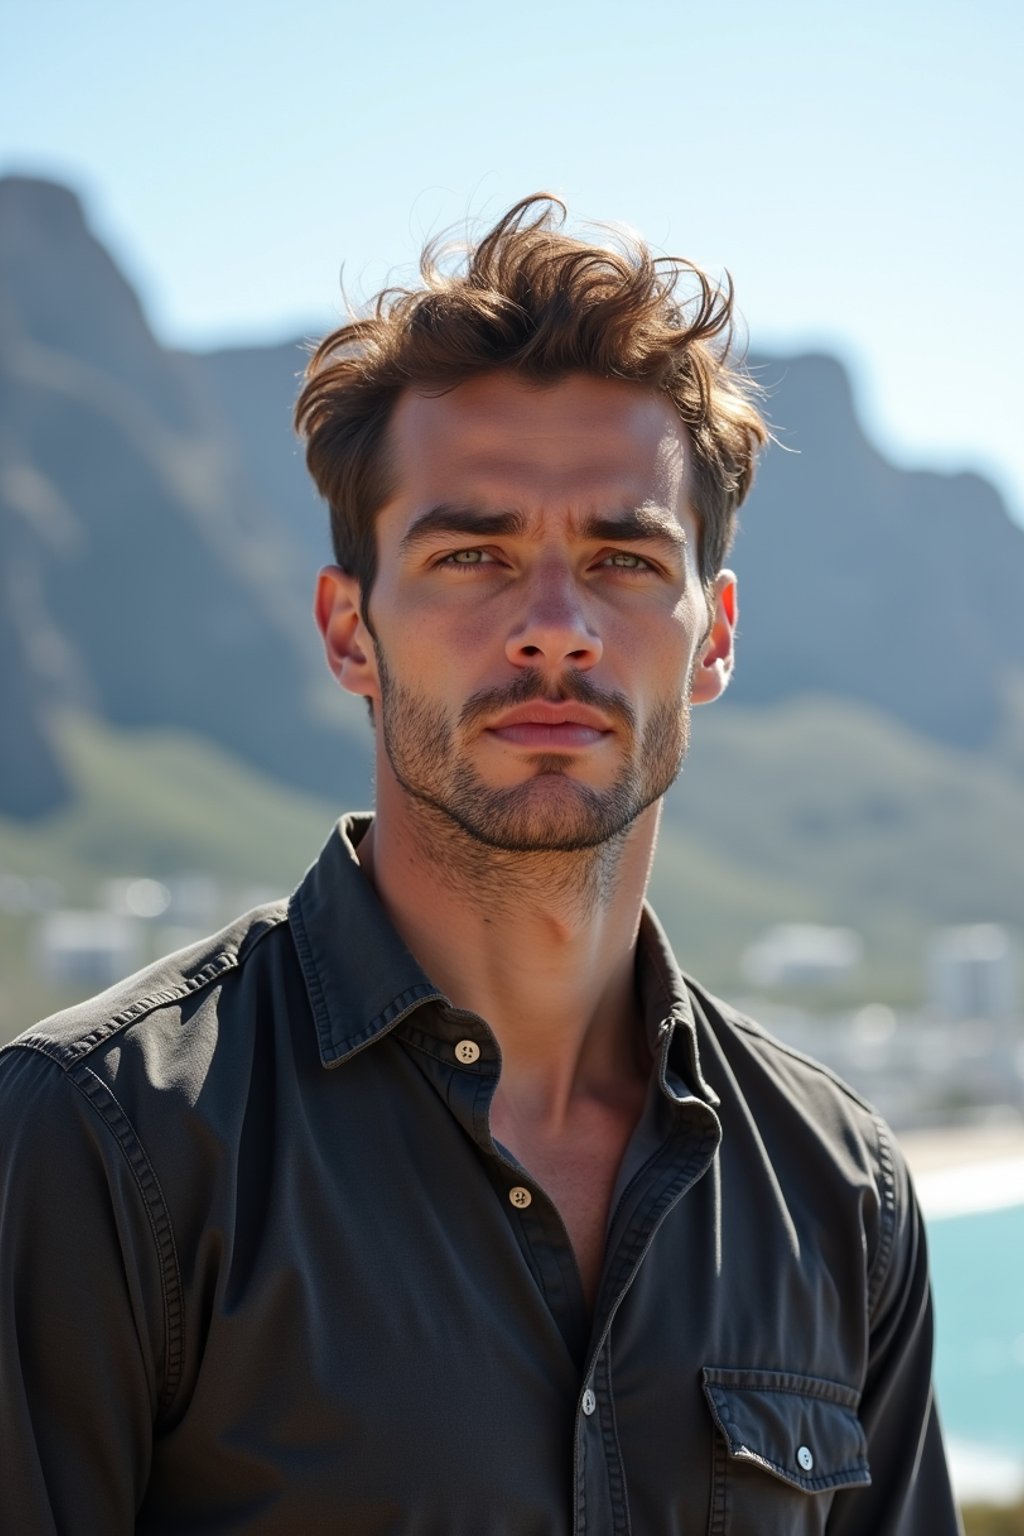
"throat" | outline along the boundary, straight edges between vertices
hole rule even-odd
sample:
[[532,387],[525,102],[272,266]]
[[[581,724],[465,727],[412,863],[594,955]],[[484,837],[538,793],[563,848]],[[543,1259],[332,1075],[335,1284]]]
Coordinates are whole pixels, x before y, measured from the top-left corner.
[[560,1215],[572,1248],[588,1308],[593,1312],[603,1268],[610,1207],[620,1166],[642,1110],[646,1087],[639,1082],[613,1104],[588,1105],[559,1133],[552,1135],[512,1117],[497,1095],[490,1115],[492,1134],[522,1165],[536,1183],[540,1185]]
[[481,840],[437,807],[413,798],[407,809],[408,843],[415,850],[421,867],[430,869],[432,888],[442,888],[459,909],[487,913],[492,922],[521,924],[523,913],[546,913],[570,933],[587,928],[613,904],[621,879],[628,834],[621,832],[596,845],[576,848],[498,846]]

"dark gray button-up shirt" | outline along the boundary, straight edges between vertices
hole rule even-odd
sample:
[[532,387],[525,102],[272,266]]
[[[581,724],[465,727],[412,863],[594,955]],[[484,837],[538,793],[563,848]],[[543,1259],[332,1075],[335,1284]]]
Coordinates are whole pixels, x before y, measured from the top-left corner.
[[957,1529],[930,1392],[931,1314],[923,1235],[903,1164],[884,1126],[849,1089],[683,979],[651,913],[642,925],[637,980],[654,1059],[648,1102],[617,1179],[597,1306],[590,1316],[564,1225],[544,1191],[490,1135],[488,1110],[501,1062],[486,1021],[450,1006],[402,945],[354,859],[363,818],[344,820],[296,893],[29,1033],[0,1055],[0,1530],[7,1536],[116,1536],[133,1531],[198,1536],[562,1536],[712,1536],[819,1532],[943,1536]]

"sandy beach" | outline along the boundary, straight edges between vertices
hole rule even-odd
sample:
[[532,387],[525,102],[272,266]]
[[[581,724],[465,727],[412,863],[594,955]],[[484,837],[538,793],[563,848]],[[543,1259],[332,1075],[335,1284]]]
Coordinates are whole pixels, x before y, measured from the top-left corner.
[[1024,1204],[1024,1121],[999,1121],[988,1124],[909,1132],[899,1138],[909,1164],[925,1216],[933,1218]]

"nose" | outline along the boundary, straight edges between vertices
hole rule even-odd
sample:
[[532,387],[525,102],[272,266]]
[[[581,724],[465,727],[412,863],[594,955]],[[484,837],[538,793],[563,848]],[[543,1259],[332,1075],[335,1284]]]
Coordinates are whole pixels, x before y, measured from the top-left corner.
[[506,642],[506,655],[514,665],[542,669],[558,673],[568,664],[585,671],[597,664],[603,653],[602,641],[589,622],[572,573],[562,569],[548,569],[539,573],[526,594],[525,605]]

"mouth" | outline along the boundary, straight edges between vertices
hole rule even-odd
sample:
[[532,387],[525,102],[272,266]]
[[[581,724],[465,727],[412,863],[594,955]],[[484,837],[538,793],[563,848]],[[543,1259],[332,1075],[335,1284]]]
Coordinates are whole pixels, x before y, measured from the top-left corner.
[[612,734],[612,728],[599,712],[573,702],[557,703],[539,700],[519,707],[502,715],[486,729],[486,734],[507,745],[524,747],[537,751],[577,751],[594,745]]

